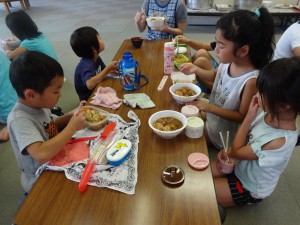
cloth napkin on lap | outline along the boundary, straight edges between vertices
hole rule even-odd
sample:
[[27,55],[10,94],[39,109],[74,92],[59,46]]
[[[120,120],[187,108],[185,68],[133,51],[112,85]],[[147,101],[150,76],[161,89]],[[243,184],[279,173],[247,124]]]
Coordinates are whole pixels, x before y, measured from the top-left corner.
[[121,106],[122,102],[122,99],[119,99],[116,94],[116,91],[113,89],[109,87],[99,87],[96,92],[94,96],[91,98],[93,99],[90,103],[94,105],[97,105],[113,109],[117,109]]

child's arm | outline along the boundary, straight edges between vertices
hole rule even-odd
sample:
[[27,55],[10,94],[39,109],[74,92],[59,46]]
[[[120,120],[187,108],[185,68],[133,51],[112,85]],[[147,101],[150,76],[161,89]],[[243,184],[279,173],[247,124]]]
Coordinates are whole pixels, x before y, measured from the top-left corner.
[[86,85],[89,90],[93,90],[105,77],[109,72],[109,71],[113,69],[117,69],[118,67],[118,61],[112,61],[99,73],[92,77],[90,79],[86,81]]
[[44,142],[36,142],[26,147],[27,152],[33,157],[33,159],[42,164],[48,161],[56,155],[64,146],[68,140],[70,140],[76,131],[81,129],[85,126],[86,122],[85,114],[80,112],[77,116],[73,116],[70,120],[67,126],[58,134],[54,137]]
[[[249,145],[247,145],[247,138],[251,125],[252,121],[255,119],[259,107],[258,102],[258,98],[256,94],[252,99],[249,108],[248,112],[235,137],[232,146],[230,153],[230,157],[243,160],[254,160],[258,159],[257,155],[254,153],[252,147]],[[282,137],[270,141],[262,146],[263,151],[279,149],[280,148],[284,145],[286,141],[284,137]]]
[[258,158],[256,154],[253,151],[250,145],[247,145],[247,138],[250,128],[252,122],[255,118],[259,107],[258,102],[258,98],[256,94],[252,99],[250,103],[248,112],[244,120],[238,130],[233,141],[230,153],[230,157],[232,157],[238,159],[254,160]]
[[80,106],[67,113],[61,116],[57,117],[57,120],[56,118],[55,123],[59,131],[64,129],[67,125],[72,117],[75,115],[79,114],[79,110],[86,104],[86,101],[81,101],[79,105]]
[[20,47],[16,48],[16,49],[12,51],[8,50],[6,52],[9,59],[11,60],[24,53],[29,50],[25,49],[27,48],[21,47]]
[[294,56],[300,56],[300,46],[296,47],[292,50]]
[[247,113],[249,105],[253,96],[255,95],[256,91],[256,78],[252,78],[247,81],[242,92],[241,97],[241,102],[238,111],[228,110],[212,104],[210,104],[204,101],[197,101],[190,103],[198,107],[200,111],[209,112],[214,114],[224,119],[232,121],[239,123],[242,123]]
[[211,45],[210,43],[206,43],[198,41],[196,41],[189,39],[182,35],[178,35],[176,38],[180,44],[181,43],[182,43],[187,45],[196,50],[203,49],[207,50],[208,51],[212,51],[213,49],[212,50]]
[[146,17],[144,12],[137,12],[135,16],[135,23],[138,28],[139,31],[142,32],[146,29],[147,22],[146,21]]
[[198,78],[203,81],[203,80],[209,82],[214,82],[216,76],[216,72],[217,70],[214,71],[210,70],[203,69],[191,63],[184,63],[180,65],[179,68],[180,71],[186,74],[191,74],[195,73]]
[[182,35],[184,32],[186,28],[187,24],[187,22],[184,22],[178,23],[176,28],[172,28],[167,25],[166,20],[165,22],[165,26],[163,28],[159,29],[158,30],[158,31],[165,32],[170,33],[168,34],[178,35]]

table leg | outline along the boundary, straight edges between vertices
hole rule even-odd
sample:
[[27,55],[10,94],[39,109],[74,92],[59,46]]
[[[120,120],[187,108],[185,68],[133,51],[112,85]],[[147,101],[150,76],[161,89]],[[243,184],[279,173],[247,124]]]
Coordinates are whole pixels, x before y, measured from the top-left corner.
[[30,3],[29,0],[23,0],[24,3],[27,9],[31,8],[30,7]]
[[4,6],[7,13],[9,14],[10,12],[9,6],[7,2],[5,1],[3,1]]
[[23,0],[20,0],[21,7],[24,11],[25,10],[27,9],[26,5]]

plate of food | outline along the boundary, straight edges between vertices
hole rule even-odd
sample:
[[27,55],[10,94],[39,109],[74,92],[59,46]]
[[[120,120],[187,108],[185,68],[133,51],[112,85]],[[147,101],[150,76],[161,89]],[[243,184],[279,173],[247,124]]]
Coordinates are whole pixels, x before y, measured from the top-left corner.
[[290,4],[279,4],[275,5],[276,8],[287,9],[295,7],[294,6]]

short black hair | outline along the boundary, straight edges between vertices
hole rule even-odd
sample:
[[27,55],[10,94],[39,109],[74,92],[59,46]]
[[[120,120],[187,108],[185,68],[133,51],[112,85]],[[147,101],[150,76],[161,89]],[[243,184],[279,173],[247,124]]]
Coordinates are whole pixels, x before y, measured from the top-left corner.
[[28,14],[22,10],[18,10],[20,11],[13,12],[7,15],[5,19],[5,21],[7,26],[10,30],[18,39],[22,41],[26,39],[30,39],[38,37],[42,33],[38,31],[38,27]]
[[264,105],[267,104],[269,110],[272,115],[278,118],[279,114],[278,107],[283,104],[289,105],[294,113],[295,118],[300,112],[300,56],[296,57],[288,58],[282,58],[274,61],[268,64],[261,70],[257,80],[256,84],[258,91],[262,97],[263,103]]
[[25,99],[24,91],[29,88],[34,90],[39,93],[42,94],[44,90],[48,87],[53,79],[57,76],[64,76],[63,70],[60,64],[56,60],[49,56],[43,53],[35,51],[28,51],[14,59],[10,65],[9,74],[10,80],[19,97]]
[[93,28],[88,26],[86,26],[75,30],[72,34],[70,38],[70,43],[73,50],[77,56],[85,58],[92,59],[94,56],[93,49],[99,51],[100,45],[99,47],[98,37],[96,37],[100,34]]

